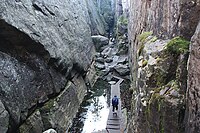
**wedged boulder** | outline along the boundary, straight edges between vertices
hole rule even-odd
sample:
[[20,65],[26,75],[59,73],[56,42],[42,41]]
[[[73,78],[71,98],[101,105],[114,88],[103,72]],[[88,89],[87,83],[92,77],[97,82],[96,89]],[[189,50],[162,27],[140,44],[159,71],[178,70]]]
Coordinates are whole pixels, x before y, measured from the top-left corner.
[[106,37],[99,35],[96,35],[92,36],[92,39],[96,49],[96,51],[101,51],[101,47],[106,46],[104,45],[108,45],[109,41],[110,40]]
[[0,132],[3,133],[7,133],[9,125],[9,114],[7,110],[5,108],[1,100],[0,101]]
[[114,68],[121,76],[125,76],[130,74],[130,70],[128,66],[127,65],[119,64],[114,67]]

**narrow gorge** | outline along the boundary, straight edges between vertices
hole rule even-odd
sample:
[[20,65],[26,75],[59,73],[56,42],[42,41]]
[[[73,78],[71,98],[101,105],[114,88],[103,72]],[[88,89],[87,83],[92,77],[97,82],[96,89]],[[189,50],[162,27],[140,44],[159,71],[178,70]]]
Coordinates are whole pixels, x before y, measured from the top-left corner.
[[[200,88],[200,0],[79,0],[70,0],[66,1],[58,0],[0,0],[0,111],[0,133],[108,133],[160,133],[196,133],[200,132],[200,98],[199,94]],[[108,128],[109,114],[111,107],[112,85],[114,85],[120,80],[120,107],[117,118],[120,122],[120,125],[112,124],[112,127]]]

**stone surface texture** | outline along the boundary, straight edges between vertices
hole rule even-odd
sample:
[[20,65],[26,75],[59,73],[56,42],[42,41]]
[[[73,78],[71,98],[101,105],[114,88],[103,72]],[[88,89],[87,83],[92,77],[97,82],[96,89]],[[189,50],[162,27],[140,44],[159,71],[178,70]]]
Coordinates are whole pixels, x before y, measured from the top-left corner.
[[[0,98],[2,102],[2,108],[5,107],[5,111],[2,112],[0,121],[1,123],[1,119],[6,119],[4,123],[0,125],[0,130],[2,133],[7,132],[14,132],[18,130],[21,132],[41,132],[53,127],[59,132],[63,132],[69,128],[72,119],[76,113],[86,91],[86,88],[84,79],[88,79],[86,74],[91,64],[95,50],[92,40],[91,34],[106,34],[107,29],[112,20],[111,15],[111,1],[101,1],[99,5],[95,0],[92,4],[90,0],[73,0],[68,1],[54,0],[25,0],[27,1],[17,0],[13,1],[3,0],[0,5],[0,77]],[[48,108],[45,113],[41,111],[42,107],[53,100],[57,107]],[[93,76],[96,72],[92,72]]]
[[9,114],[7,110],[5,108],[1,100],[0,103],[0,126],[1,124],[0,131],[2,133],[6,133],[8,131],[9,125]]
[[[180,69],[185,67],[187,62],[187,54],[182,54],[176,57],[166,52],[166,46],[169,40],[157,40],[154,42],[150,42],[153,36],[149,36],[145,41],[142,51],[139,56],[138,62],[138,71],[136,81],[137,86],[134,88],[133,95],[135,98],[132,102],[132,113],[134,114],[133,123],[129,125],[129,129],[128,132],[148,133],[149,132],[168,132],[166,133],[174,132],[181,133],[184,129],[183,130],[184,118],[184,109],[185,101],[184,103],[185,98],[184,94],[186,86],[182,86],[186,81],[186,69],[183,71],[179,71]],[[179,80],[184,77],[185,79]]]
[[[194,106],[189,109],[189,114],[191,125],[191,130],[187,131],[188,127],[184,128],[185,120],[188,114],[185,114],[185,99],[187,72],[186,70],[187,54],[183,54],[175,57],[165,53],[162,47],[165,44],[173,37],[180,36],[189,40],[193,35],[200,20],[199,14],[200,14],[200,0],[167,0],[149,1],[138,0],[136,1],[130,1],[130,7],[129,32],[129,40],[130,44],[129,49],[129,59],[131,71],[132,87],[133,91],[132,110],[133,110],[132,115],[131,123],[129,127],[129,132],[142,132],[140,133],[149,132],[192,132],[199,131],[195,126],[196,122],[198,123],[197,117],[191,112],[194,112],[194,107],[198,107],[198,101],[192,100],[187,103]],[[159,39],[154,42],[148,43],[148,39],[141,41],[138,36],[146,31],[151,32]],[[191,74],[195,71],[198,65],[196,60],[197,56],[190,56],[195,58],[194,59],[195,64],[189,65],[194,67],[189,68]],[[198,29],[194,37],[193,37],[193,44],[198,44],[198,39],[194,39],[194,38],[198,38]],[[198,97],[191,90],[189,93],[189,99]],[[163,76],[168,79],[160,82],[162,84],[155,84],[161,79],[156,78],[163,78]],[[195,88],[191,78],[188,82]],[[170,73],[176,76],[169,76]],[[159,58],[161,58],[161,62],[159,63]],[[198,50],[196,46],[194,49]],[[194,80],[193,76],[190,77]],[[195,75],[199,75],[196,72]],[[171,121],[171,124],[167,123]],[[154,76],[151,74],[154,73]]]
[[190,49],[190,54],[188,64],[188,82],[187,93],[188,97],[187,106],[187,121],[186,132],[194,133],[200,131],[200,123],[199,118],[200,110],[200,106],[199,99],[200,101],[199,95],[200,89],[199,91],[200,81],[200,61],[199,56],[200,48],[199,50],[200,44],[200,39],[199,41],[200,35],[200,22],[199,24],[193,37],[192,37]]
[[91,22],[90,25],[92,33],[92,35],[99,35],[97,34],[104,35],[108,35],[108,33],[110,33],[113,27],[114,19],[114,10],[115,12],[113,5],[114,4],[113,1],[115,0],[86,0],[88,7],[88,11],[90,18]]

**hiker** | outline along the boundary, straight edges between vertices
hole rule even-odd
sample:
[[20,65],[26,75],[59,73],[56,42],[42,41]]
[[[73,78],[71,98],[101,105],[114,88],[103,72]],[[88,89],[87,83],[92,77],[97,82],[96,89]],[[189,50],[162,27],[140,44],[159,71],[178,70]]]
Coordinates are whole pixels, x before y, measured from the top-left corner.
[[113,110],[112,110],[114,113],[115,109],[118,110],[118,106],[119,102],[117,96],[116,95],[112,98],[112,102]]

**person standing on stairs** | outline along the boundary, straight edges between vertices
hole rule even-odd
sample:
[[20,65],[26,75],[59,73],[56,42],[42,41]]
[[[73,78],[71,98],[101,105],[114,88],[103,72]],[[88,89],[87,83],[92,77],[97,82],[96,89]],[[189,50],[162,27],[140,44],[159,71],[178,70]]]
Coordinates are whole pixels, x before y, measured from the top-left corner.
[[112,98],[112,102],[113,110],[112,110],[114,114],[116,108],[116,112],[118,110],[118,106],[119,102],[118,97],[116,95]]

